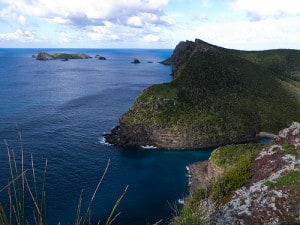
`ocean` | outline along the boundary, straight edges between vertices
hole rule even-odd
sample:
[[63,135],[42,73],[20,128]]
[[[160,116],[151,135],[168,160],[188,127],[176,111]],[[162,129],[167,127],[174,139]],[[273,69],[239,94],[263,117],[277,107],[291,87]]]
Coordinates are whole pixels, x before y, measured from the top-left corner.
[[[83,207],[86,207],[109,159],[110,166],[97,194],[92,206],[91,223],[95,225],[99,219],[103,225],[115,202],[122,193],[125,187],[129,185],[128,190],[117,210],[121,213],[113,224],[128,225],[143,225],[152,224],[162,219],[165,225],[174,214],[172,208],[187,192],[188,180],[186,166],[191,163],[201,160],[206,160],[210,155],[211,149],[199,151],[186,150],[144,149],[140,147],[126,148],[110,146],[103,142],[102,135],[118,124],[119,117],[128,110],[140,92],[153,84],[168,82],[172,79],[170,75],[171,67],[156,63],[167,58],[172,54],[172,50],[126,49],[0,49],[0,190],[7,184],[9,177],[7,153],[4,140],[14,149],[19,164],[20,158],[20,143],[18,139],[18,126],[21,131],[25,154],[25,168],[31,168],[30,156],[34,158],[35,168],[38,175],[42,175],[46,158],[48,162],[46,181],[46,207],[47,219],[46,224],[53,225],[57,224],[66,225],[74,222],[79,196],[83,188]],[[76,53],[80,52],[85,53],[93,57],[98,54],[105,56],[108,60],[87,59],[63,61],[58,60],[40,61],[33,59],[32,55],[40,51]],[[0,192],[0,201],[4,206],[8,206],[7,190]],[[139,58],[141,64],[131,64],[134,58]],[[26,213],[27,217],[31,217],[30,208]],[[26,198],[26,202],[29,206],[30,198]]]

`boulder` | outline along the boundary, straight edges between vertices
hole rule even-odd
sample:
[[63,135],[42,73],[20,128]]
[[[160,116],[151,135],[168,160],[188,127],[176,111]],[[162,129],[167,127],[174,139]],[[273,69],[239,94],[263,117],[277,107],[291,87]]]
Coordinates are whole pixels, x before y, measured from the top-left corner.
[[136,58],[130,63],[135,64],[139,64],[141,62]]
[[100,55],[96,55],[95,58],[99,60],[106,60],[106,58],[105,57]]
[[291,126],[287,128],[280,131],[279,134],[275,139],[275,143],[280,144],[288,143],[290,146],[296,149],[300,150],[300,123],[298,122],[293,122]]

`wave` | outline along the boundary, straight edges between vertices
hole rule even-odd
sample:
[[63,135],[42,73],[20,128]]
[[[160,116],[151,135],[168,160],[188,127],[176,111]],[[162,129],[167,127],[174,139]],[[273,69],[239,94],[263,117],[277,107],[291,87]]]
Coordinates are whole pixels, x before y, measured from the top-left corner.
[[108,143],[105,138],[105,137],[102,136],[98,138],[98,143],[102,144],[100,145],[112,146],[112,144]]
[[147,145],[143,146],[139,146],[143,149],[157,149],[157,147],[152,145]]
[[184,199],[180,198],[177,200],[177,202],[178,204],[183,205],[184,203]]

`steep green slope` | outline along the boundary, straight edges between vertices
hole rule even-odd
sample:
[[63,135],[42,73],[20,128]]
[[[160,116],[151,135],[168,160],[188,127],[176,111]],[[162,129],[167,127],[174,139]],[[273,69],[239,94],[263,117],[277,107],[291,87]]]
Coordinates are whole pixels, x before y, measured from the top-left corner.
[[119,144],[124,145],[154,144],[160,147],[175,148],[195,148],[249,140],[255,136],[259,131],[277,132],[300,116],[300,96],[298,79],[300,72],[300,51],[290,50],[280,50],[253,52],[230,50],[218,47],[196,40],[196,42],[182,42],[176,48],[171,58],[164,62],[173,65],[173,81],[165,84],[155,85],[147,89],[140,94],[131,108],[120,120],[120,127],[118,134],[120,140]]

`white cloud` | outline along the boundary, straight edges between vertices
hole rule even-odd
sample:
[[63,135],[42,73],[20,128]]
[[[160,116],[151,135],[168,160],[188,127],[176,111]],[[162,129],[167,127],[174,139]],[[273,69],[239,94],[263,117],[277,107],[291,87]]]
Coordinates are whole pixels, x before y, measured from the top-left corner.
[[23,26],[27,25],[26,24],[26,18],[24,16],[20,15],[18,17],[18,23]]
[[71,35],[65,32],[61,32],[59,37],[59,41],[62,42],[67,43],[71,41],[73,40],[71,39],[73,39]]
[[131,16],[133,17],[129,17],[127,20],[127,24],[134,27],[142,27],[143,24],[140,17],[136,16]]
[[142,27],[146,25],[154,24],[159,25],[169,25],[169,23],[166,19],[165,21],[160,19],[156,14],[150,13],[141,13],[135,16],[129,17],[127,20],[127,25],[134,27]]
[[7,9],[12,10],[17,13],[21,13],[24,15],[36,16],[42,18],[48,19],[58,23],[71,24],[78,26],[97,25],[102,25],[103,21],[117,22],[121,24],[127,24],[128,20],[136,24],[137,22],[135,17],[140,17],[143,13],[156,15],[154,16],[158,17],[154,20],[148,20],[148,22],[158,23],[162,23],[163,10],[169,0],[112,0],[108,1],[102,0],[87,0],[83,1],[65,0],[64,1],[58,0],[34,0],[36,1],[22,0],[15,1],[7,0],[1,0],[7,5]]
[[118,40],[120,39],[118,35],[110,30],[113,29],[113,25],[111,23],[107,22],[105,23],[108,25],[104,26],[96,26],[90,27],[88,32],[87,33],[87,37],[92,40],[95,41],[107,41]]
[[184,40],[194,40],[195,38],[199,38],[210,43],[229,48],[251,50],[256,50],[278,48],[300,48],[300,37],[298,28],[300,23],[300,17],[295,18],[281,18],[283,19],[270,18],[258,21],[225,21],[207,22],[198,26],[195,24],[189,27],[181,26],[176,28],[173,35],[178,37],[177,41]]
[[149,42],[156,42],[160,41],[160,37],[157,35],[149,34],[143,37],[144,41]]
[[16,40],[22,42],[31,42],[37,40],[35,34],[27,30],[24,31],[20,29],[18,29],[14,32],[4,33],[0,33],[0,41],[7,41]]
[[255,20],[264,19],[272,17],[291,16],[300,15],[300,7],[299,0],[250,0],[252,1],[246,0],[235,0],[231,5],[232,8],[239,11],[245,11],[251,19]]
[[20,25],[25,26],[26,24],[26,18],[22,15],[16,12],[10,7],[6,8],[4,8],[0,10],[0,22],[1,20],[6,21],[14,21],[18,23]]

